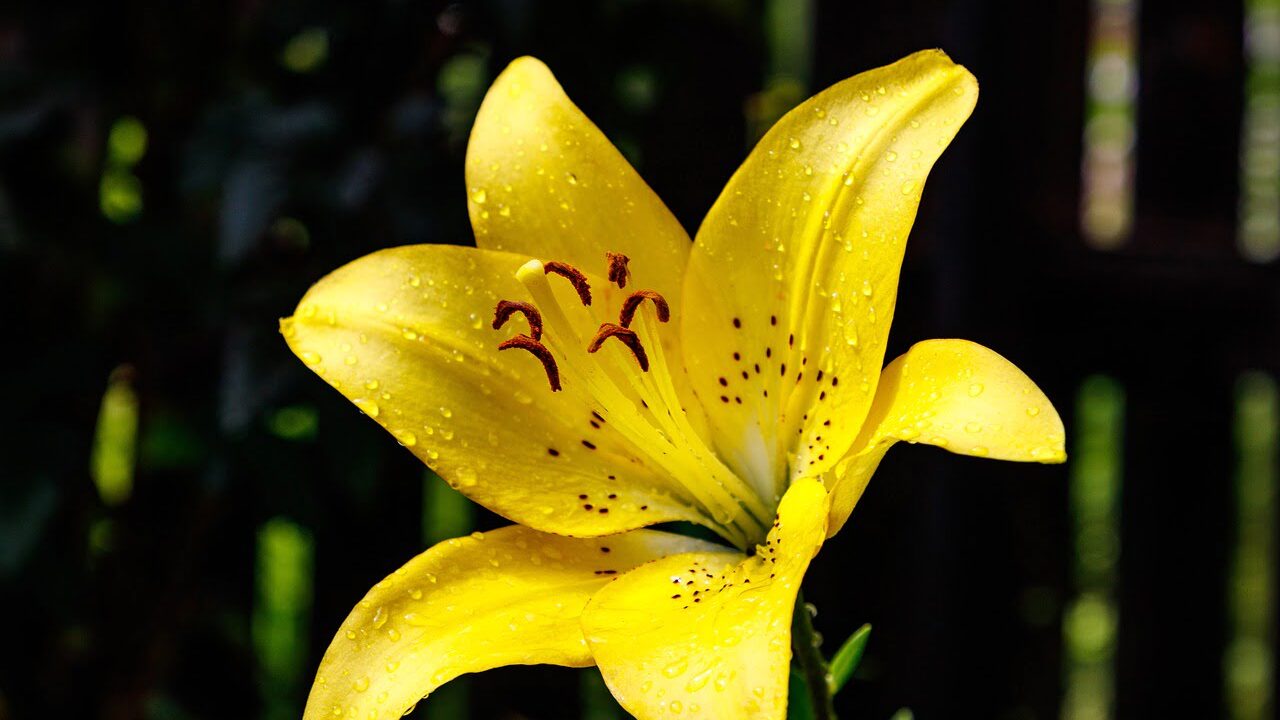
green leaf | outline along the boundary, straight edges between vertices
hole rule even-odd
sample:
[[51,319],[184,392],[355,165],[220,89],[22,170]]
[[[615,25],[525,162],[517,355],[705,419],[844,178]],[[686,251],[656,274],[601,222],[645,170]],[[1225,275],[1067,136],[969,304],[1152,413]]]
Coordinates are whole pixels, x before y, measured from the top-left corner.
[[839,692],[851,677],[858,666],[864,654],[870,636],[871,628],[870,624],[864,624],[843,643],[831,662],[829,678],[830,692],[834,695]]
[[787,720],[816,720],[809,692],[804,675],[797,668],[793,667],[790,674],[787,714]]

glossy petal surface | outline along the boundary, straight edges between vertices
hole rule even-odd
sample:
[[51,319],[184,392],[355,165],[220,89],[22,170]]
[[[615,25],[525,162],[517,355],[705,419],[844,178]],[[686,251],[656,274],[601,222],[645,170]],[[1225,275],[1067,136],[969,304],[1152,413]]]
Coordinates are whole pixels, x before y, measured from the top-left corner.
[[853,452],[836,468],[832,485],[831,530],[833,534],[843,525],[887,450],[898,441],[931,444],[959,454],[1004,460],[1055,463],[1065,461],[1063,422],[1046,396],[1022,371],[997,353],[968,340],[923,340],[885,368],[867,424]]
[[777,522],[766,541],[751,558],[735,552],[695,553],[676,555],[639,567],[595,594],[582,618],[584,633],[608,686],[624,708],[641,720],[670,717],[736,719],[785,717],[789,669],[791,616],[802,576],[824,538],[828,505],[826,492],[816,480],[802,480],[790,488],[779,506]]
[[497,351],[497,343],[518,332],[528,332],[519,316],[499,332],[489,326],[499,299],[532,300],[514,275],[526,259],[512,254],[450,246],[420,245],[384,250],[354,261],[321,280],[302,299],[293,317],[282,322],[282,330],[291,348],[310,367],[451,484],[472,499],[514,521],[540,530],[578,536],[603,535],[664,521],[681,519],[711,524],[679,484],[649,468],[647,454],[594,414],[593,400],[581,383],[566,382],[563,392],[551,392],[543,365],[522,350]]
[[716,444],[740,473],[753,479],[763,492],[778,491],[778,478],[817,475],[831,468],[854,441],[872,401],[894,312],[902,254],[928,172],[971,111],[978,93],[975,78],[939,51],[926,51],[838,83],[791,111],[766,135],[730,181],[699,230],[686,279],[685,355],[693,385],[712,419]]
[[552,664],[579,667],[593,664],[579,626],[579,616],[592,593],[632,567],[665,555],[714,547],[700,541],[655,531],[637,531],[609,538],[589,540],[559,537],[516,526],[441,543],[423,553],[374,586],[343,623],[321,662],[303,717],[307,720],[333,717],[395,720],[436,688],[459,675],[514,664]]

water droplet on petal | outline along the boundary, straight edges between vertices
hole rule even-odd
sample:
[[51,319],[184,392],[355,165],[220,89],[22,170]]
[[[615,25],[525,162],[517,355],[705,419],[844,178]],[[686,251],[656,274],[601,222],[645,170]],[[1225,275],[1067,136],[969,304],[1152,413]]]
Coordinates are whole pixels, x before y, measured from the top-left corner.
[[669,678],[675,678],[687,671],[688,665],[687,658],[682,658],[671,663],[664,667],[662,671],[663,675]]

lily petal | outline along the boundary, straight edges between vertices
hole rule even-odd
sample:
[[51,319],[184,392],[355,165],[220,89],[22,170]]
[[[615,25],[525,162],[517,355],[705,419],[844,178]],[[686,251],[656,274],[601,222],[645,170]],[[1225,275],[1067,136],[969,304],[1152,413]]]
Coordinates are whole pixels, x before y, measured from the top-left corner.
[[899,272],[905,246],[928,171],[973,109],[978,87],[972,75],[940,51],[925,51],[836,84],[791,111],[770,130],[731,179],[699,230],[686,279],[685,355],[694,389],[705,402],[718,448],[745,477],[784,478],[789,458],[792,476],[815,476],[831,468],[852,444],[871,405],[895,307]]
[[582,624],[590,649],[613,695],[628,712],[643,720],[673,716],[724,719],[785,717],[790,656],[790,620],[803,574],[824,539],[828,506],[827,494],[819,482],[806,479],[793,484],[780,503],[776,525],[752,558],[735,552],[702,552],[671,556],[637,568],[595,594],[583,614]]
[[579,616],[592,593],[634,566],[673,553],[710,550],[708,543],[667,533],[644,530],[596,540],[571,539],[515,526],[436,544],[374,586],[346,619],[324,655],[304,712],[304,720],[324,718],[398,719],[427,694],[458,675],[514,664],[551,664],[583,668],[593,663],[579,627]]
[[498,300],[531,301],[528,291],[513,277],[526,258],[506,253],[451,246],[423,245],[387,249],[354,261],[323,278],[302,299],[294,316],[282,321],[282,332],[293,351],[311,368],[452,485],[472,499],[515,522],[541,530],[576,536],[604,535],[679,518],[714,526],[680,484],[646,466],[646,456],[616,430],[593,414],[592,398],[580,384],[566,383],[563,392],[552,392],[543,366],[526,352],[499,352],[498,343],[524,328],[495,331],[489,326]]
[[849,516],[886,451],[898,441],[932,444],[958,454],[1004,460],[1056,463],[1066,460],[1063,422],[1045,394],[1022,371],[994,351],[967,340],[941,339],[920,342],[885,368],[863,435],[833,473],[830,534],[837,532]]
[[536,58],[522,57],[511,63],[492,85],[477,115],[467,149],[466,168],[470,215],[478,246],[566,262],[604,276],[606,250],[630,257],[631,287],[658,291],[670,302],[673,311],[679,312],[683,276],[691,243],[686,232],[661,201],[598,128],[570,100],[547,67]]

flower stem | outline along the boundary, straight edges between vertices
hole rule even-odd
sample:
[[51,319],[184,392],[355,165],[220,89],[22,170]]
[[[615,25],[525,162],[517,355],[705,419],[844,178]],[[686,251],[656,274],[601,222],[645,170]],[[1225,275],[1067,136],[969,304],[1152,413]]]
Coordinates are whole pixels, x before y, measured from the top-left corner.
[[796,604],[793,615],[792,634],[793,653],[804,677],[813,713],[814,720],[836,720],[832,695],[828,681],[829,669],[818,645],[819,640],[812,623],[812,616],[804,600],[803,591],[797,594]]

